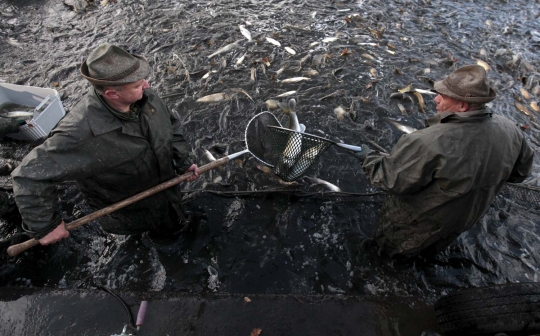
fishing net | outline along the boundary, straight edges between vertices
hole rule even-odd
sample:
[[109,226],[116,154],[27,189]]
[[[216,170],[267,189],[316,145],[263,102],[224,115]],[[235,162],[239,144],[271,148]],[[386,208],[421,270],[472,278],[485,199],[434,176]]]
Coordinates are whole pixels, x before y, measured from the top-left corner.
[[283,127],[272,113],[268,112],[262,112],[250,120],[246,129],[245,139],[247,148],[252,155],[267,166],[274,168],[274,173],[283,180],[288,182],[296,180],[306,172],[318,159],[323,152],[334,143],[323,138],[308,134],[297,132]]
[[522,183],[507,183],[502,190],[502,193],[510,197],[533,205],[538,208],[540,208],[540,187],[533,186]]
[[272,126],[268,128],[268,132],[270,147],[268,154],[274,164],[274,173],[285,181],[294,181],[304,174],[320,157],[320,156],[333,142],[320,137],[304,133],[297,132],[286,128]]

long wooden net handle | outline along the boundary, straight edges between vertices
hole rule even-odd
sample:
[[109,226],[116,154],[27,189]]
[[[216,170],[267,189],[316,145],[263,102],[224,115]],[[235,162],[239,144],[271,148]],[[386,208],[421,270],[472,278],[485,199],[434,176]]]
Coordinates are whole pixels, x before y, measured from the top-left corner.
[[[118,210],[134,203],[178,184],[186,180],[194,174],[189,172],[169,180],[121,201],[76,220],[66,225],[66,230],[70,231],[78,227],[86,224],[96,219],[107,215]],[[12,257],[17,255],[25,251],[34,246],[39,245],[39,241],[35,239],[31,239],[27,241],[19,244],[10,246],[7,250],[8,255]],[[201,174],[208,171],[225,164],[229,161],[229,157],[224,157],[205,165],[199,167],[199,173]]]

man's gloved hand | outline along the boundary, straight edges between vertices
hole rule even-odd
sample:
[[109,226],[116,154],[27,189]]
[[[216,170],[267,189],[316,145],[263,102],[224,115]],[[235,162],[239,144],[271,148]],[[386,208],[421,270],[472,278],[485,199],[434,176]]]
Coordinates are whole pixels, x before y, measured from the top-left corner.
[[27,124],[26,121],[27,120],[17,120],[17,121],[20,127],[21,126]]
[[361,144],[362,151],[358,152],[355,152],[354,155],[360,162],[363,162],[366,157],[373,151],[370,147],[365,144]]

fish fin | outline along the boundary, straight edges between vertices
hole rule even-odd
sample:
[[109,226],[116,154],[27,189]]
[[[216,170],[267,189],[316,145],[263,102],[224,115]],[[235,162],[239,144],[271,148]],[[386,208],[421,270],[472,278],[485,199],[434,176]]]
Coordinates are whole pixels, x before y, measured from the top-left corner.
[[305,132],[306,128],[306,126],[304,124],[300,124],[300,130],[303,134]]

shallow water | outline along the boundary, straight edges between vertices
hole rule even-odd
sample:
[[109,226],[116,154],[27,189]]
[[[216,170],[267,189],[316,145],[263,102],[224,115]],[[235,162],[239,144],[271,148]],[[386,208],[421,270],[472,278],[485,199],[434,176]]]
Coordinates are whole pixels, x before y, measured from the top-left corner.
[[[524,127],[525,136],[536,151],[540,145],[539,127],[513,106],[516,99],[528,104],[518,90],[523,87],[531,93],[540,82],[538,51],[540,41],[538,4],[530,1],[384,1],[345,1],[321,6],[319,1],[285,1],[276,2],[242,1],[116,1],[101,7],[97,1],[78,14],[59,1],[12,3],[0,3],[2,57],[0,61],[0,81],[26,85],[52,87],[59,91],[67,111],[90,89],[76,68],[96,45],[108,41],[147,57],[152,67],[151,84],[182,119],[195,163],[207,163],[203,153],[206,148],[216,157],[244,149],[244,129],[249,118],[266,109],[265,100],[295,89],[299,120],[307,126],[307,132],[352,145],[372,141],[389,150],[402,134],[383,120],[385,116],[420,129],[424,118],[435,113],[432,98],[424,94],[427,114],[422,113],[416,97],[409,101],[390,100],[389,95],[411,83],[417,88],[430,89],[430,80],[438,80],[458,67],[484,59],[490,66],[491,84],[500,95],[491,108]],[[176,247],[163,252],[147,246],[142,238],[107,235],[94,223],[76,230],[68,240],[51,247],[34,249],[0,266],[0,285],[71,288],[87,285],[90,281],[125,290],[164,290],[196,292],[373,294],[383,297],[422,296],[428,303],[452,289],[498,283],[538,281],[540,219],[537,207],[499,195],[482,221],[461,236],[448,249],[431,259],[393,260],[381,254],[368,240],[384,197],[300,197],[283,193],[226,197],[201,191],[188,194],[187,207],[198,214],[198,231]],[[247,156],[182,187],[186,190],[248,191],[290,188],[257,168],[258,161]],[[307,175],[330,181],[346,192],[369,193],[376,191],[361,172],[355,158],[344,150],[330,148]],[[63,214],[68,221],[90,212],[73,183],[67,182],[60,186]],[[231,88],[243,88],[256,102],[239,93],[230,101],[212,104],[195,103],[196,99],[212,93],[225,92]],[[3,139],[0,152],[5,157],[22,158],[34,145]],[[318,75],[301,84],[283,84],[277,80],[300,76],[308,69],[318,70]],[[237,49],[208,59],[207,55],[240,39]],[[237,25],[246,24],[256,42],[249,43],[240,33]],[[298,187],[304,190],[325,190],[302,179]],[[529,183],[540,186],[537,159]],[[349,110],[340,121],[332,111],[340,105]],[[319,99],[340,89],[341,96],[331,99]],[[265,41],[266,36],[281,41],[281,48]],[[274,111],[284,125],[288,121],[281,111]],[[8,36],[21,44],[20,48],[7,43]],[[283,49],[286,45],[296,50],[294,57]],[[408,116],[403,116],[396,103],[404,105]],[[236,59],[246,54],[243,64],[235,66]],[[332,43],[321,42],[326,37],[339,37]],[[251,80],[251,68],[256,68],[256,81]],[[271,64],[264,68],[261,62],[266,56]],[[285,65],[286,69],[278,76],[275,72]]]

